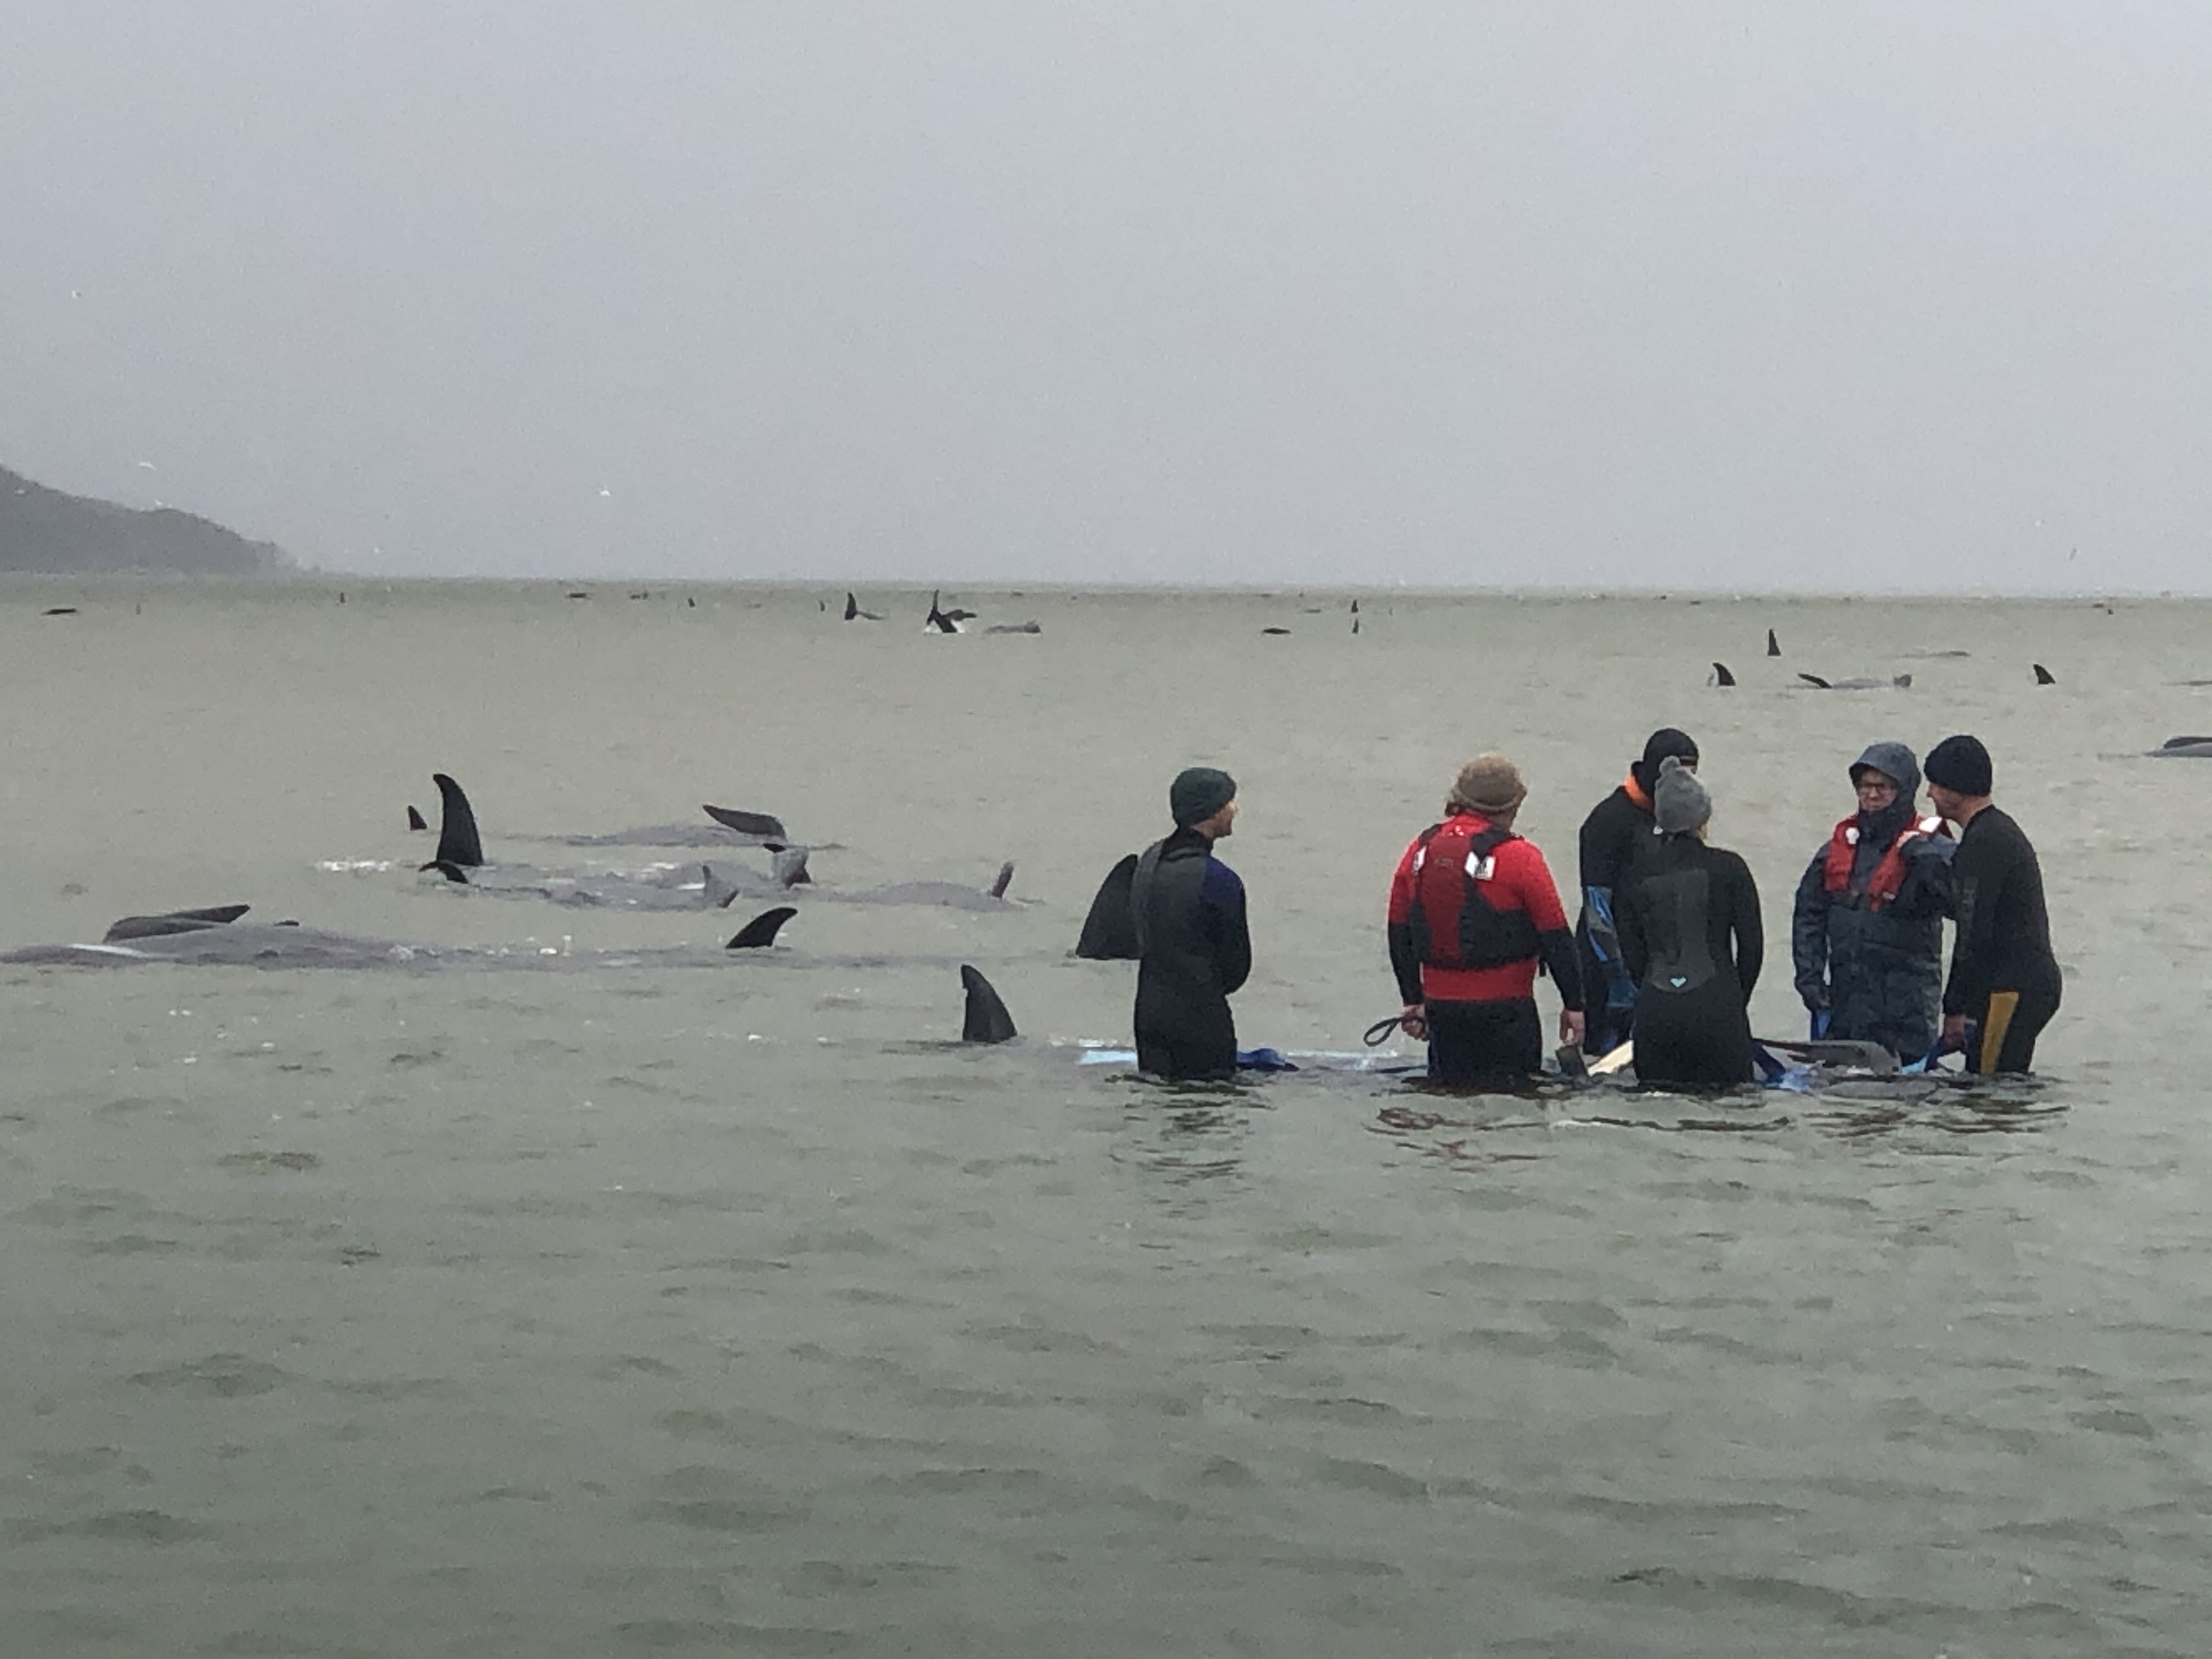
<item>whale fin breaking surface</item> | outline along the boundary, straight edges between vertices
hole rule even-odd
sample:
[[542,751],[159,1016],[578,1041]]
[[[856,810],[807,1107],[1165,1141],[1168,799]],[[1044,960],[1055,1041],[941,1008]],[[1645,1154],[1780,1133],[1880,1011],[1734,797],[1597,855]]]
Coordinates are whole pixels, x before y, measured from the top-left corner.
[[714,821],[741,834],[781,841],[787,839],[787,833],[781,821],[773,815],[706,805],[702,809]]
[[1084,922],[1074,952],[1078,957],[1097,960],[1136,959],[1140,956],[1131,910],[1133,883],[1139,856],[1132,852],[1116,862],[1102,882]]
[[725,948],[731,950],[763,948],[772,945],[781,927],[798,913],[793,907],[783,906],[767,910],[748,921],[739,932],[729,939]]
[[2039,685],[2051,685],[2057,683],[2055,678],[2045,665],[2038,663],[2032,665],[2036,678],[2036,683]]
[[410,832],[426,831],[429,826],[417,808],[411,804],[407,806],[408,828]]
[[437,772],[432,777],[441,795],[441,813],[440,841],[431,865],[475,867],[485,863],[477,825],[470,802],[460,785],[450,775]]
[[980,971],[971,965],[962,964],[960,975],[965,995],[962,1037],[963,1042],[994,1044],[1006,1042],[1018,1035],[1012,1018],[994,988]]
[[1712,664],[1716,685],[1723,688],[1735,687],[1737,683],[1735,676],[1724,664],[1715,660]]

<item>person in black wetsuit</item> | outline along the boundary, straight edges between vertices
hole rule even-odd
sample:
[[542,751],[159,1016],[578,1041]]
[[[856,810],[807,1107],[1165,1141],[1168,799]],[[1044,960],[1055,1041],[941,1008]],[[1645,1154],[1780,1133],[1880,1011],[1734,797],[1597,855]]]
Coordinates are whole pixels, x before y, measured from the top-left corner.
[[1140,957],[1133,1021],[1139,1070],[1171,1080],[1231,1078],[1236,1071],[1237,1042],[1228,998],[1244,984],[1252,965],[1244,889],[1236,872],[1212,855],[1215,842],[1230,835],[1237,811],[1235,782],[1226,772],[1194,767],[1177,775],[1169,795],[1176,831],[1140,854],[1130,884],[1131,917]]
[[1654,793],[1656,839],[1638,855],[1626,884],[1615,892],[1615,914],[1623,954],[1638,985],[1634,1037],[1636,1073],[1642,1083],[1723,1086],[1750,1080],[1752,1041],[1747,1006],[1763,964],[1763,931],[1757,888],[1743,860],[1736,853],[1708,846],[1704,839],[1711,806],[1710,794],[1693,772],[1670,757],[1663,762]]
[[1624,782],[1590,811],[1580,830],[1578,870],[1582,901],[1577,937],[1588,1012],[1583,1047],[1592,1054],[1609,1052],[1631,1036],[1637,984],[1622,959],[1615,916],[1615,898],[1633,860],[1655,837],[1652,795],[1663,762],[1671,757],[1692,771],[1698,763],[1698,747],[1688,735],[1673,727],[1652,732],[1639,760],[1632,764]]
[[1993,765],[1984,745],[1970,735],[1948,737],[1929,754],[1925,767],[1930,799],[1942,814],[1961,827],[1951,872],[1957,931],[1942,1003],[1944,1039],[1964,1045],[1969,1022],[1978,1026],[1978,1038],[1966,1048],[1969,1070],[1981,1074],[2029,1071],[2038,1036],[2061,1005],[2062,975],[2051,950],[2045,895],[2037,854],[2014,820],[1992,804]]

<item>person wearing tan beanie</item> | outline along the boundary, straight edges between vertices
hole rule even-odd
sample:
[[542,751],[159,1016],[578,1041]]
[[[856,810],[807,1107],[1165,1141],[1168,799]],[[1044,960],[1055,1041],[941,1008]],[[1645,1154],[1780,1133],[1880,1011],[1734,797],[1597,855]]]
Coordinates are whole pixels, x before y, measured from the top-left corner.
[[1572,932],[1541,852],[1512,830],[1527,788],[1516,767],[1502,753],[1481,753],[1462,767],[1446,798],[1443,820],[1419,836],[1402,855],[1392,880],[1387,921],[1389,951],[1404,1006],[1402,1030],[1429,1042],[1431,1076],[1460,1085],[1535,1073],[1541,1067],[1543,1042],[1533,988],[1540,961],[1551,974],[1561,995],[1560,1040],[1578,1045],[1583,1034],[1581,975]]

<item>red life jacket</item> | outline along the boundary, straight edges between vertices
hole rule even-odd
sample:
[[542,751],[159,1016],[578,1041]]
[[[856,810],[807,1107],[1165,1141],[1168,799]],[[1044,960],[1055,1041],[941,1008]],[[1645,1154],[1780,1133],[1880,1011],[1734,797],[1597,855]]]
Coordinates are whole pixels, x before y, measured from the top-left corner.
[[1414,890],[1407,917],[1417,960],[1425,966],[1449,969],[1488,969],[1536,957],[1540,948],[1538,933],[1525,908],[1502,909],[1493,905],[1485,890],[1492,879],[1496,849],[1516,836],[1493,825],[1477,829],[1478,819],[1462,813],[1426,830],[1418,842],[1413,868]]
[[[1932,816],[1910,821],[1893,840],[1872,873],[1865,894],[1866,907],[1877,911],[1895,900],[1908,874],[1904,849],[1914,840],[1931,835],[1948,835],[1948,827],[1940,817]],[[1826,856],[1823,883],[1826,892],[1832,896],[1847,891],[1854,868],[1860,834],[1856,815],[1842,820],[1834,828]]]

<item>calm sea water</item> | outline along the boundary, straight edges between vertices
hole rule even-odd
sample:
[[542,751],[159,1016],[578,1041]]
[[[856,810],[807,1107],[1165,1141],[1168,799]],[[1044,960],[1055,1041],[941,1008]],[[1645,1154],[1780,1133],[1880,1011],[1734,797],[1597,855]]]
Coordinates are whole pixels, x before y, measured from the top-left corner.
[[[2212,643],[2203,605],[1363,598],[1356,638],[1343,596],[964,594],[986,621],[1040,620],[1040,635],[924,637],[918,595],[870,596],[895,622],[848,624],[815,592],[514,586],[144,586],[0,585],[2,947],[97,936],[119,914],[210,902],[401,939],[554,951],[552,973],[0,969],[0,1225],[9,1341],[0,1364],[0,1649],[40,1656],[817,1654],[2200,1655],[2212,1649],[2212,1235],[2203,1111],[2212,764],[2139,757],[2170,733],[2211,728]],[[1978,732],[1997,756],[2000,796],[2041,847],[2068,994],[2034,1089],[1951,1100],[1437,1099],[1387,1079],[1302,1073],[1237,1090],[1164,1091],[1050,1046],[1127,1037],[1130,969],[1065,957],[1103,869],[1161,831],[1167,777],[1200,760],[1235,771],[1259,968],[1237,1007],[1247,1041],[1341,1049],[1394,1004],[1379,924],[1389,868],[1470,751],[1505,748],[1532,782],[1522,827],[1571,872],[1574,829],[1657,723],[1700,738],[1721,841],[1749,858],[1775,944],[1756,1023],[1797,1031],[1784,945],[1791,885],[1850,794],[1844,768],[1867,741]],[[453,892],[415,874],[436,769],[469,786],[495,858],[635,873],[681,852],[565,848],[545,837],[689,819],[703,800],[779,812],[836,887],[1017,872],[1012,914],[806,903],[772,957],[713,961],[732,915],[624,914]],[[958,961],[992,975],[1026,1034],[1006,1050],[958,1048]],[[1910,690],[1821,694],[1791,687],[1796,672],[1915,676]]]

